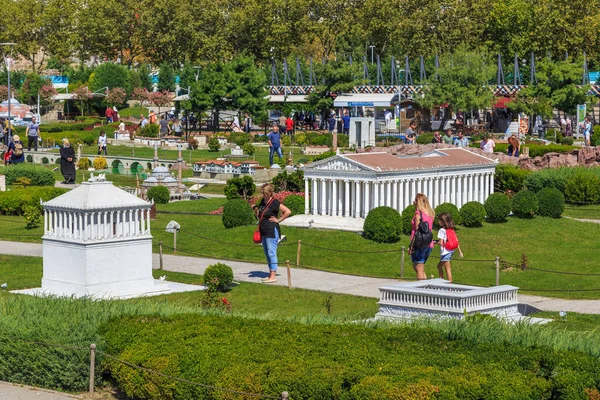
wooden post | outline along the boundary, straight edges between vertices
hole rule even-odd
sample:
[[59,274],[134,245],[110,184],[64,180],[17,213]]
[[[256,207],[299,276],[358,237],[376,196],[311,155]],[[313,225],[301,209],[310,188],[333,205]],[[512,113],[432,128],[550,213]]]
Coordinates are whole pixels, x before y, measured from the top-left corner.
[[401,264],[400,275],[401,278],[404,278],[405,259],[405,246],[402,246]]
[[177,252],[176,251],[177,241],[177,229],[174,229],[173,234],[174,232],[173,247],[173,253]]
[[500,261],[499,263],[500,257],[498,256],[496,256],[495,267],[496,265],[496,286],[499,286],[500,284]]
[[95,358],[96,344],[92,343],[91,345],[90,343],[90,365],[89,386],[89,394],[92,395],[94,394],[95,378]]
[[290,261],[288,259],[286,262],[287,272],[288,288],[290,289],[292,288],[291,277]]
[[284,400],[289,400],[289,395],[287,391],[283,391],[281,395],[281,399]]
[[159,241],[159,270],[163,271],[163,245],[162,241]]
[[300,266],[300,262],[301,248],[301,240],[298,240],[297,254],[296,265],[296,266]]

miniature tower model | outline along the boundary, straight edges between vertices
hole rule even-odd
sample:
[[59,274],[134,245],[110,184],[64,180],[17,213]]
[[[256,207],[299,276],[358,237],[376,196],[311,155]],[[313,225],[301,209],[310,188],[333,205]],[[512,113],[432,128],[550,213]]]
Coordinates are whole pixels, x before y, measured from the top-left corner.
[[178,193],[183,195],[184,187],[182,183],[182,170],[183,166],[182,149],[182,145],[178,143],[178,157],[177,161],[178,165]]
[[154,153],[153,164],[153,168],[157,168],[159,166],[158,149],[158,145],[156,142],[154,145]]
[[85,296],[119,298],[125,298],[170,291],[168,286],[154,281],[152,274],[152,237],[150,231],[150,210],[151,204],[114,186],[101,176],[94,178],[69,192],[42,204],[44,211],[43,262],[42,289],[45,293],[62,296]]

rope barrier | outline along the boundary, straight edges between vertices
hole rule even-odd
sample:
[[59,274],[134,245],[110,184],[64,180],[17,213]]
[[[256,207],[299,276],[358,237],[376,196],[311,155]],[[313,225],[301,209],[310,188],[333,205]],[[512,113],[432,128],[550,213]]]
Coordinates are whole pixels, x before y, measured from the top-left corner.
[[527,267],[526,270],[531,270],[541,272],[569,275],[582,276],[600,276],[600,273],[586,273],[570,272],[562,271],[548,270],[535,268],[531,267]]
[[398,250],[376,251],[362,251],[342,250],[329,248],[302,242],[302,245],[305,246],[316,248],[329,251],[345,253],[356,254],[373,254],[394,253],[398,253],[402,251],[403,250]]

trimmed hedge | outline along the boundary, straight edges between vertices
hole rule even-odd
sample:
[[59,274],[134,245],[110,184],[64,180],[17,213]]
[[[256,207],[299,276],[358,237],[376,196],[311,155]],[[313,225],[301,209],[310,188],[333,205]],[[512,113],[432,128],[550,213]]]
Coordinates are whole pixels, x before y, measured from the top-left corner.
[[[413,399],[524,399],[583,398],[585,388],[596,389],[599,384],[600,363],[596,358],[579,353],[535,348],[503,343],[475,343],[430,329],[405,326],[383,329],[375,329],[355,324],[301,324],[283,321],[216,316],[180,315],[169,317],[131,317],[115,319],[104,325],[102,332],[107,344],[105,351],[125,361],[180,378],[226,389],[277,397],[287,390],[291,399],[342,399],[346,400]],[[104,359],[105,372],[111,376],[119,389],[130,398],[153,399],[228,399],[239,398],[227,392],[187,384],[132,368],[112,359]]]
[[[461,225],[462,221],[459,210],[454,204],[450,203],[442,203],[435,208],[435,212],[436,216],[444,212],[445,212],[451,215],[453,220],[456,225]],[[434,228],[438,229],[440,228],[438,219],[434,217]]]
[[537,198],[535,193],[529,190],[522,190],[512,197],[511,202],[511,207],[513,214],[519,218],[533,218],[538,211],[539,207]]
[[402,233],[402,217],[398,211],[390,207],[384,206],[374,208],[370,211],[365,219],[363,227],[363,237],[381,243],[394,243],[399,241]]
[[567,180],[564,190],[566,201],[573,204],[590,204],[597,203],[600,199],[600,177],[586,170],[579,170],[576,174]]
[[407,234],[405,235],[410,235],[412,230],[412,227],[411,223],[413,218],[416,211],[416,207],[412,204],[410,205],[404,209],[401,215],[402,221],[402,233]]
[[219,263],[208,266],[203,276],[203,281],[205,285],[209,286],[213,285],[213,280],[217,279],[218,283],[215,285],[217,290],[222,292],[227,291],[229,287],[232,283],[234,278],[232,268],[227,265],[220,263]]
[[28,206],[33,206],[37,208],[41,211],[40,198],[44,201],[48,201],[67,192],[66,189],[51,187],[29,187],[25,189],[14,189],[10,191],[0,192],[0,213],[4,215],[22,215],[26,210]]
[[562,167],[560,168],[547,168],[536,171],[527,176],[525,180],[525,187],[537,193],[544,188],[549,187],[553,187],[564,193],[565,191],[565,186],[568,180],[577,174],[583,172],[592,174],[600,178],[600,167]]
[[538,215],[550,217],[555,218],[560,218],[565,208],[565,197],[558,189],[554,188],[545,188],[537,193],[538,202],[539,206]]
[[32,186],[52,186],[56,183],[53,172],[49,169],[42,166],[20,163],[22,164],[10,165],[4,168],[4,173],[6,177],[6,181],[7,185],[11,185],[18,179],[24,177],[30,179]]
[[256,220],[251,208],[249,204],[244,199],[234,199],[226,202],[223,208],[222,221],[225,228],[234,228],[240,226],[252,225]]
[[468,227],[480,227],[485,219],[486,211],[484,206],[480,203],[476,201],[466,202],[461,208],[460,211],[460,216],[462,221],[462,225]]
[[153,186],[148,190],[147,195],[148,200],[153,200],[157,204],[168,204],[170,200],[170,192],[168,188],[164,186]]
[[293,215],[300,215],[304,214],[305,201],[304,197],[299,195],[292,194],[287,196],[283,202],[283,204],[290,209]]
[[530,175],[532,171],[522,169],[514,165],[508,164],[498,164],[495,169],[495,183],[498,189],[503,192],[509,191],[516,192],[522,190],[525,186],[525,179]]
[[486,218],[487,222],[497,223],[498,222],[505,222],[507,219],[507,217],[511,210],[511,203],[508,197],[503,193],[493,193],[485,201],[484,205],[486,212]]

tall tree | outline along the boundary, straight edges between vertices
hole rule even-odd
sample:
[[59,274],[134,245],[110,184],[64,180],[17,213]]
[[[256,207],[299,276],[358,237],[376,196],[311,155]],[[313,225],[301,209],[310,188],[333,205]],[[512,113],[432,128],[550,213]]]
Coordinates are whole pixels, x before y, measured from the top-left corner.
[[456,49],[453,54],[440,57],[440,66],[435,75],[430,76],[424,88],[424,97],[415,99],[423,106],[430,109],[443,103],[447,103],[455,110],[485,109],[491,105],[493,94],[487,84],[495,71],[494,63],[486,62],[486,57],[481,53],[471,51],[464,45]]

